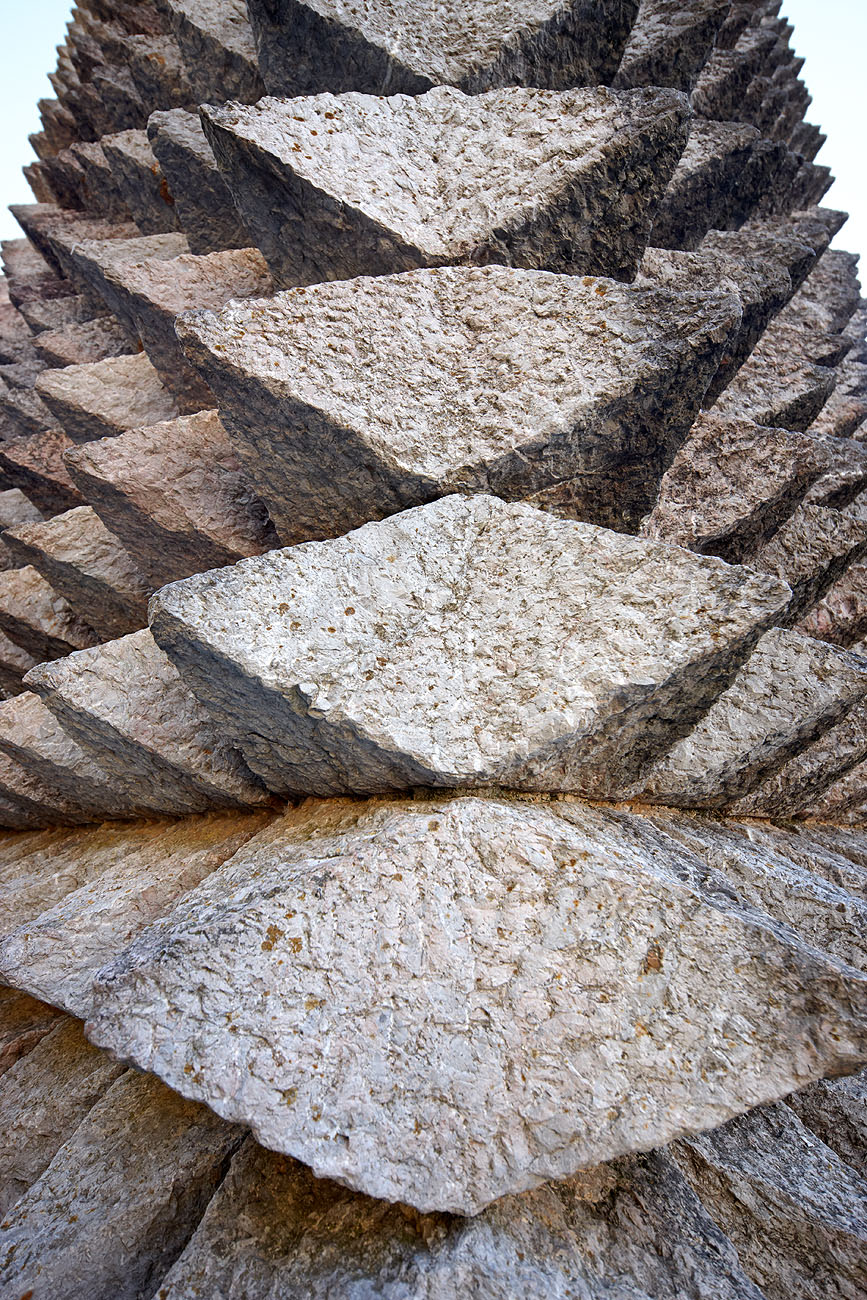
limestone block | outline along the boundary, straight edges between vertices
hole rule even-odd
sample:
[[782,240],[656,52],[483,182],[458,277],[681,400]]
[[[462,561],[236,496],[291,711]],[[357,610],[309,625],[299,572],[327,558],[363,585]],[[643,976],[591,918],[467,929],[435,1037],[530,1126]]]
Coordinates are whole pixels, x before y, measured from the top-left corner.
[[53,665],[41,663],[26,676],[27,687],[37,692],[60,722],[112,778],[143,783],[148,804],[165,812],[180,815],[213,807],[244,807],[266,802],[266,794],[204,710],[192,696],[166,655],[157,647],[147,628]]
[[829,589],[824,596],[803,618],[795,627],[807,635],[845,647],[854,647],[867,633],[867,564],[857,563],[850,566],[846,571]]
[[32,1050],[55,1025],[62,1014],[54,1008],[41,1003],[27,995],[11,989],[0,987],[0,1077],[4,1074],[22,1057]]
[[122,542],[153,589],[207,569],[224,566],[279,545],[263,504],[252,494],[216,411],[206,411],[124,434],[116,438],[93,441],[67,452],[66,463],[73,478],[105,524]]
[[676,743],[639,782],[634,795],[641,800],[685,807],[720,807],[745,794],[836,723],[867,694],[867,659],[843,652],[799,634],[776,629],[764,635],[732,683],[688,736]]
[[25,493],[43,514],[52,515],[75,507],[84,503],[84,499],[74,485],[63,460],[63,453],[73,445],[62,430],[54,429],[25,438],[0,444],[0,469],[6,481],[13,483]]
[[731,286],[678,293],[645,282],[636,285],[490,266],[441,268],[286,291],[267,301],[230,304],[217,314],[193,313],[175,322],[187,355],[217,396],[221,416],[248,476],[286,544],[331,535],[452,491],[492,491],[511,500],[529,497],[579,518],[633,532],[655,499],[659,480],[694,422],[707,386],[741,317]]
[[528,790],[578,790],[603,796],[620,791],[696,721],[725,687],[760,635],[788,600],[788,588],[777,581],[706,558],[485,497],[455,496],[358,530],[339,540],[276,551],[166,587],[151,600],[152,632],[183,678],[257,772],[275,792],[373,792],[415,786],[501,785]]
[[857,563],[867,551],[867,520],[860,520],[844,512],[825,507],[801,505],[771,539],[748,559],[750,567],[774,575],[789,584],[793,593],[790,604],[781,622],[789,625],[797,623],[826,593],[851,565]]
[[24,493],[19,488],[13,488],[0,492],[0,530],[4,530],[17,525],[37,522],[43,519],[42,513]]
[[0,1083],[0,1120],[6,1139],[0,1152],[0,1218],[6,1213],[42,1173],[60,1146],[70,1138],[79,1124],[109,1086],[124,1072],[124,1068],[85,1040],[80,1022],[63,1017],[27,1055],[8,1070]]
[[830,821],[846,820],[846,814],[857,814],[862,810],[867,797],[867,762],[861,761],[851,768],[812,802],[805,805],[803,811],[804,815]]
[[867,1178],[867,1070],[847,1078],[819,1081],[786,1099],[786,1103],[804,1125],[863,1179]]
[[18,525],[2,535],[14,563],[20,566],[32,565],[103,640],[107,640],[143,628],[147,622],[147,600],[153,589],[139,571],[121,542],[107,529],[91,506],[81,506],[44,522]]
[[645,85],[668,86],[687,92],[691,89],[711,52],[718,32],[730,8],[729,0],[641,0],[614,82],[614,87],[623,88]]
[[51,366],[57,368],[98,361],[126,354],[133,350],[127,332],[115,319],[109,316],[102,316],[78,323],[69,324],[59,329],[47,329],[38,335],[34,345],[40,356]]
[[719,1300],[762,1300],[739,1266],[735,1253],[673,1163],[662,1153],[628,1158],[496,1203],[474,1218],[412,1214],[403,1206],[390,1206],[353,1193],[331,1181],[316,1179],[302,1164],[266,1151],[249,1139],[242,1146],[185,1250],[161,1283],[161,1300],[192,1300],[197,1296],[278,1296],[285,1300],[323,1300],[334,1295],[426,1295],[441,1300],[463,1300],[469,1285],[482,1285],[486,1300],[539,1300],[544,1296],[579,1295],[586,1300],[610,1300],[612,1279],[617,1277],[617,1294],[638,1300],[697,1300],[704,1294]]
[[686,142],[688,109],[686,98],[672,90],[611,91],[605,88],[553,92],[512,88],[469,96],[449,87],[439,87],[418,98],[323,94],[300,100],[263,99],[256,105],[203,106],[201,120],[242,218],[271,267],[277,282],[287,287],[367,274],[384,274],[437,265],[497,262],[551,271],[633,278],[660,199]]
[[93,977],[102,965],[123,951],[134,938],[167,913],[192,890],[243,847],[251,837],[267,828],[267,814],[204,816],[178,824],[138,848],[119,839],[113,861],[104,859],[104,869],[86,884],[65,894],[54,903],[41,908],[39,899],[30,897],[30,912],[0,940],[0,974],[7,981],[78,1016],[86,1017],[94,1006],[91,991]]
[[821,1075],[855,1069],[865,1050],[863,975],[799,940],[791,928],[744,904],[720,875],[644,820],[572,802],[553,805],[467,798],[450,801],[305,804],[250,844],[97,975],[88,1036],[230,1118],[250,1125],[262,1144],[304,1160],[317,1176],[421,1209],[476,1214],[492,1201],[625,1153],[706,1128]]
[[813,1300],[828,1296],[856,1296],[867,1288],[867,1184],[802,1124],[784,1102],[732,1121],[716,1132],[702,1134],[677,1145],[672,1154],[712,1216],[735,1245],[741,1265],[769,1300],[783,1300],[794,1295]]
[[167,0],[166,6],[174,35],[178,42],[196,103],[219,102],[231,99],[254,103],[266,93],[259,73],[255,44],[244,0]]
[[21,568],[0,572],[0,629],[12,640],[39,661],[54,659],[66,655],[72,650],[94,645],[97,639],[92,631],[66,602],[31,565]]
[[188,239],[190,252],[204,254],[224,249],[249,247],[255,242],[242,222],[197,115],[181,109],[153,113],[148,121],[148,137],[171,191],[180,225]]
[[165,1272],[180,1252],[221,1180],[223,1165],[241,1136],[206,1109],[184,1101],[157,1082],[128,1071],[105,1092],[38,1179],[8,1213],[0,1228],[4,1264],[0,1273],[0,1294],[21,1296],[29,1290],[33,1300],[51,1300],[61,1294],[68,1300],[134,1300],[152,1294]]
[[69,438],[75,442],[86,442],[96,438],[115,436],[125,430],[145,426],[173,418],[179,414],[174,395],[166,388],[144,352],[45,372],[38,383],[39,392]]
[[147,132],[142,129],[122,132],[103,137],[101,144],[115,183],[142,235],[152,235],[171,232],[179,228],[172,195],[148,141]]
[[[786,825],[751,820],[739,823],[726,822],[730,829],[746,837],[759,853],[767,849],[772,854],[786,858],[864,902],[867,902],[867,864],[862,854],[852,852],[851,844],[840,842],[840,832],[835,828],[824,828],[799,822],[791,822]],[[863,837],[860,848],[864,848]]]
[[353,14],[335,0],[291,0],[277,9],[263,0],[248,0],[247,9],[255,38],[261,75],[270,94],[299,95],[325,90],[354,90],[379,94],[385,86],[393,93],[417,94],[441,83],[458,85],[471,93],[514,83],[553,87],[606,83],[614,76],[638,9],[638,0],[570,0],[564,7],[549,0],[530,0],[518,6],[488,5],[434,7],[405,0],[397,7],[375,0]]
[[[757,426],[751,422],[704,411],[700,416],[661,482],[655,506],[642,525],[642,535],[681,546],[702,554],[714,554],[733,564],[754,552],[782,526],[831,462],[831,452],[808,435]],[[867,458],[860,471],[867,474]]]

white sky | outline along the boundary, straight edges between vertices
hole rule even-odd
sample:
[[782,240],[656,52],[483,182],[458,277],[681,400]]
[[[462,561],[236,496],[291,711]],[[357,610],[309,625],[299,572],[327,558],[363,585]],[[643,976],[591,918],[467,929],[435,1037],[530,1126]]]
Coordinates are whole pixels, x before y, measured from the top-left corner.
[[[823,202],[850,212],[850,220],[837,239],[837,245],[867,255],[867,80],[863,58],[867,45],[867,0],[785,0],[783,10],[795,26],[794,47],[807,61],[803,74],[814,100],[808,118],[822,127],[829,139],[817,160],[832,167],[838,180]],[[20,167],[34,158],[26,137],[39,129],[37,99],[54,95],[46,74],[56,66],[55,48],[63,39],[72,0],[7,0],[0,68],[0,238],[17,238],[21,232],[5,207],[8,203],[33,201]],[[867,261],[862,277],[867,283]]]

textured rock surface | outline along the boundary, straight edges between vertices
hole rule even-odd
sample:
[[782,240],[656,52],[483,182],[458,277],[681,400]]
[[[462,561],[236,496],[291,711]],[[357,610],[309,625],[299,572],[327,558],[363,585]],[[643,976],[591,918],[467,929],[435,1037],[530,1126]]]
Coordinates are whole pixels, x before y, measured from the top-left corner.
[[126,261],[152,260],[170,260],[188,251],[188,244],[185,236],[179,231],[152,236],[120,237],[113,235],[107,238],[82,239],[69,246],[68,254],[80,282],[85,285],[95,301],[99,301],[122,322],[132,342],[136,343],[138,336],[138,325],[130,308],[129,297],[120,283],[108,273],[112,270],[118,270]]
[[67,453],[66,462],[72,476],[108,528],[117,535],[153,588],[267,550],[279,544],[263,504],[252,494],[216,411],[203,412],[83,445]]
[[244,0],[165,0],[173,31],[179,45],[196,102],[236,99],[253,102],[264,96],[265,89],[259,74],[254,40]]
[[785,585],[718,562],[485,497],[451,497],[333,541],[271,553],[164,588],[151,602],[153,632],[188,683],[272,789],[324,794],[430,785],[500,784],[525,789],[576,789],[602,794],[619,791],[699,717],[726,685],[760,634],[789,598]]
[[129,341],[126,331],[111,317],[98,317],[91,320],[70,324],[60,329],[43,330],[35,342],[35,346],[40,355],[49,365],[57,368],[97,361],[126,354],[134,350]]
[[4,1075],[18,1060],[32,1050],[49,1031],[56,1026],[61,1014],[56,1009],[39,1002],[27,995],[8,988],[0,987],[0,1076]]
[[280,284],[288,286],[456,263],[501,263],[559,272],[606,274],[631,280],[645,245],[656,208],[685,143],[688,107],[684,97],[667,89],[614,92],[604,89],[552,92],[510,89],[472,97],[443,86],[420,98],[322,95],[300,100],[263,99],[259,104],[203,108],[202,121],[239,211]]
[[179,220],[193,254],[206,254],[224,249],[249,247],[254,242],[237,212],[228,187],[218,167],[197,115],[181,109],[153,113],[148,122],[149,139],[170,186]]
[[0,631],[0,688],[6,696],[14,695],[24,690],[22,683],[23,675],[36,664],[36,659],[30,654],[12,641]]
[[793,1110],[803,1124],[863,1178],[867,1177],[867,1073],[863,1072],[843,1079],[820,1081],[786,1099],[788,1107]]
[[94,645],[97,639],[94,633],[78,616],[64,599],[47,583],[42,575],[32,566],[0,572],[0,629],[13,641],[38,660],[54,659],[86,646]]
[[642,0],[613,84],[619,88],[646,85],[670,86],[686,92],[691,89],[710,53],[716,36],[729,10],[729,0]]
[[149,143],[146,130],[129,130],[103,138],[101,143],[116,186],[140,231],[145,235],[167,233],[178,229],[178,219],[174,209],[174,200]]
[[867,564],[856,563],[847,568],[846,572],[831,586],[822,599],[804,617],[797,626],[799,631],[826,641],[848,647],[853,646],[867,634]]
[[0,444],[0,470],[7,480],[21,489],[45,515],[52,515],[84,504],[84,500],[73,484],[63,460],[63,453],[73,444],[62,430],[56,429],[27,438]]
[[40,381],[40,392],[70,439],[79,442],[115,435],[129,429],[173,418],[179,414],[174,396],[162,383],[157,372],[145,354],[140,353],[46,372]]
[[4,530],[17,525],[41,521],[43,517],[39,510],[20,489],[14,488],[0,492],[0,529]]
[[742,903],[723,877],[644,821],[568,803],[553,807],[475,799],[441,802],[305,805],[247,847],[97,977],[90,1038],[155,1072],[187,1096],[206,1099],[224,1117],[252,1124],[259,1141],[310,1163],[314,1173],[417,1208],[476,1212],[494,1199],[605,1159],[712,1125],[824,1073],[851,1071],[865,1047],[863,975],[798,940],[793,929]]
[[27,685],[39,695],[73,737],[113,777],[142,784],[149,805],[168,813],[181,814],[222,806],[246,806],[266,801],[265,793],[183,683],[174,667],[146,629],[53,664],[41,664],[27,675]]
[[776,576],[791,586],[794,595],[784,617],[787,623],[795,623],[816,604],[842,574],[862,557],[867,549],[867,520],[861,521],[843,512],[823,507],[805,505],[799,507],[779,531],[748,560],[751,567]]
[[68,798],[52,784],[45,782],[29,768],[3,752],[0,756],[0,794],[5,809],[0,811],[0,825],[15,827],[20,824],[17,816],[10,819],[4,817],[3,812],[7,807],[27,819],[25,824],[38,826],[85,823],[93,818],[83,811],[77,802]]
[[632,531],[654,500],[659,480],[687,434],[740,314],[737,297],[727,288],[678,293],[654,286],[490,267],[437,269],[291,290],[266,301],[229,305],[218,314],[192,313],[177,321],[179,337],[219,400],[221,416],[247,472],[285,544],[334,534],[451,491],[491,491],[510,499],[533,496],[537,503],[598,523]]

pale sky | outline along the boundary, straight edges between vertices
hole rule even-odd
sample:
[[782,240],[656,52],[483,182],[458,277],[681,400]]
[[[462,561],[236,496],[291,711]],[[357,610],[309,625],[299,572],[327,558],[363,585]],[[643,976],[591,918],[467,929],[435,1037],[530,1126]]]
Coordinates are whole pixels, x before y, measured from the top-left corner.
[[[866,255],[862,278],[867,283],[867,79],[864,68],[864,52],[867,47],[867,0],[785,0],[783,10],[795,26],[794,48],[808,60],[802,74],[814,98],[807,118],[821,126],[829,140],[816,160],[832,167],[838,180],[823,202],[850,212],[850,220],[836,240],[837,245]],[[0,238],[17,238],[21,233],[5,206],[11,202],[33,202],[20,168],[34,158],[26,137],[39,129],[36,100],[54,95],[46,74],[56,66],[55,48],[62,40],[71,8],[71,0],[18,0],[6,15],[0,65]]]

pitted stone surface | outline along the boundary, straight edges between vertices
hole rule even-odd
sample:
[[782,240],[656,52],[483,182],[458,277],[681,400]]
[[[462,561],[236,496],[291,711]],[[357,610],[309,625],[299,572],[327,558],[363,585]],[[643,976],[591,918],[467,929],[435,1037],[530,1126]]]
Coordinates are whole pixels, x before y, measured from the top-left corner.
[[63,460],[63,453],[74,444],[61,429],[53,430],[0,444],[0,469],[6,481],[16,484],[45,515],[53,515],[86,503],[73,484]]
[[822,599],[804,617],[796,626],[799,631],[822,640],[846,647],[853,647],[867,635],[867,564],[857,563],[850,566],[842,576],[831,586]]
[[436,265],[496,262],[552,271],[634,277],[660,199],[686,142],[688,110],[686,98],[671,90],[612,91],[602,88],[558,93],[511,88],[474,97],[443,86],[419,98],[324,94],[297,100],[265,99],[255,106],[203,107],[202,121],[237,207],[279,283],[288,287],[367,274],[383,274]]
[[149,139],[170,186],[180,224],[188,240],[190,251],[196,254],[205,254],[225,249],[250,247],[254,242],[242,222],[197,115],[181,109],[153,113],[148,122]]
[[146,130],[129,130],[104,137],[101,143],[116,186],[143,235],[154,235],[177,230],[179,225],[174,206],[174,200],[149,143]]
[[265,88],[258,70],[255,42],[248,18],[245,0],[166,0],[166,9],[185,64],[195,101],[199,103],[237,99],[243,102],[255,102],[265,94]]
[[793,594],[783,622],[794,625],[817,603],[850,566],[859,561],[867,550],[867,519],[861,520],[845,512],[813,505],[801,505],[774,536],[747,560],[751,567],[773,575],[790,584]]
[[794,931],[740,901],[723,877],[644,820],[569,803],[548,805],[461,798],[452,802],[306,804],[259,837],[97,976],[89,1036],[231,1118],[250,1124],[261,1143],[303,1159],[319,1175],[416,1208],[476,1213],[493,1199],[707,1126],[789,1090],[788,1081],[854,1068],[865,1048],[863,975],[798,940]]
[[175,397],[163,384],[144,352],[43,373],[39,382],[40,392],[70,439],[75,442],[84,442],[107,436],[115,436],[127,429],[146,426],[176,417],[179,413]]
[[5,634],[0,631],[0,689],[6,697],[13,696],[24,690],[22,682],[23,675],[37,662],[34,657],[10,640]]
[[683,91],[690,91],[711,52],[715,38],[730,9],[730,0],[642,0],[613,84],[618,88],[646,85],[670,86]]
[[843,1079],[820,1081],[786,1099],[786,1104],[798,1117],[802,1123],[863,1179],[867,1177],[867,1070]]
[[250,776],[239,757],[189,691],[165,654],[156,645],[146,629],[52,664],[41,664],[27,675],[27,686],[36,691],[73,737],[114,778],[143,783],[148,803],[166,813],[181,814],[223,806],[247,806],[267,801],[264,790]]
[[66,655],[71,651],[94,645],[97,639],[92,629],[85,625],[68,603],[50,586],[39,572],[31,566],[0,572],[0,629],[12,640],[39,661],[53,659]]
[[61,1015],[56,1009],[41,1003],[25,994],[0,986],[0,1075],[4,1074],[22,1057],[34,1048],[38,1043],[57,1023]]
[[4,530],[17,525],[41,521],[43,516],[40,511],[20,489],[14,488],[0,492],[0,529]]
[[471,92],[517,83],[555,87],[605,83],[613,77],[638,9],[638,0],[569,0],[565,5],[551,0],[527,0],[433,7],[410,0],[394,4],[368,0],[353,8],[340,0],[290,1],[276,9],[262,0],[248,0],[247,9],[254,34],[261,74],[269,93],[294,95],[329,89],[382,93],[383,88],[415,94],[441,82],[456,84]]
[[186,352],[218,398],[221,416],[249,477],[286,544],[331,535],[452,491],[491,491],[510,499],[534,496],[541,505],[562,505],[564,513],[633,532],[655,498],[658,482],[692,425],[704,394],[741,316],[733,286],[674,290],[645,283],[635,285],[492,266],[483,268],[441,268],[291,290],[264,301],[228,305],[220,313],[190,313],[175,324]]
[[112,318],[106,316],[67,325],[60,329],[42,331],[34,342],[39,355],[50,365],[57,368],[97,361],[126,354],[135,350],[122,326]]
[[727,417],[745,418],[759,424],[804,431],[812,424],[832,393],[836,382],[836,374],[833,368],[813,364],[791,346],[794,340],[774,335],[772,326],[715,404],[714,411]]
[[153,588],[270,549],[280,544],[263,505],[250,489],[216,411],[202,412],[114,437],[90,442],[67,453],[66,463],[73,477],[108,528],[119,538]]
[[166,587],[151,600],[152,629],[184,679],[272,790],[316,793],[371,792],[420,785],[459,786],[497,783],[523,789],[616,793],[670,746],[709,707],[789,597],[786,585],[712,559],[569,521],[489,497],[451,497],[333,541],[278,551]]
[[133,343],[138,339],[138,326],[123,285],[108,274],[112,269],[116,270],[126,262],[146,259],[152,262],[171,260],[187,252],[188,244],[185,235],[179,231],[149,236],[96,238],[79,240],[68,250],[79,280],[86,284],[95,301],[99,301],[120,320]]
[[[33,771],[3,752],[0,755],[0,794],[4,807],[8,806],[28,819],[29,824],[41,825],[82,824],[92,819],[75,800],[68,799],[57,789],[41,780]],[[0,808],[0,825],[16,827],[19,823],[16,817],[8,821]]]

